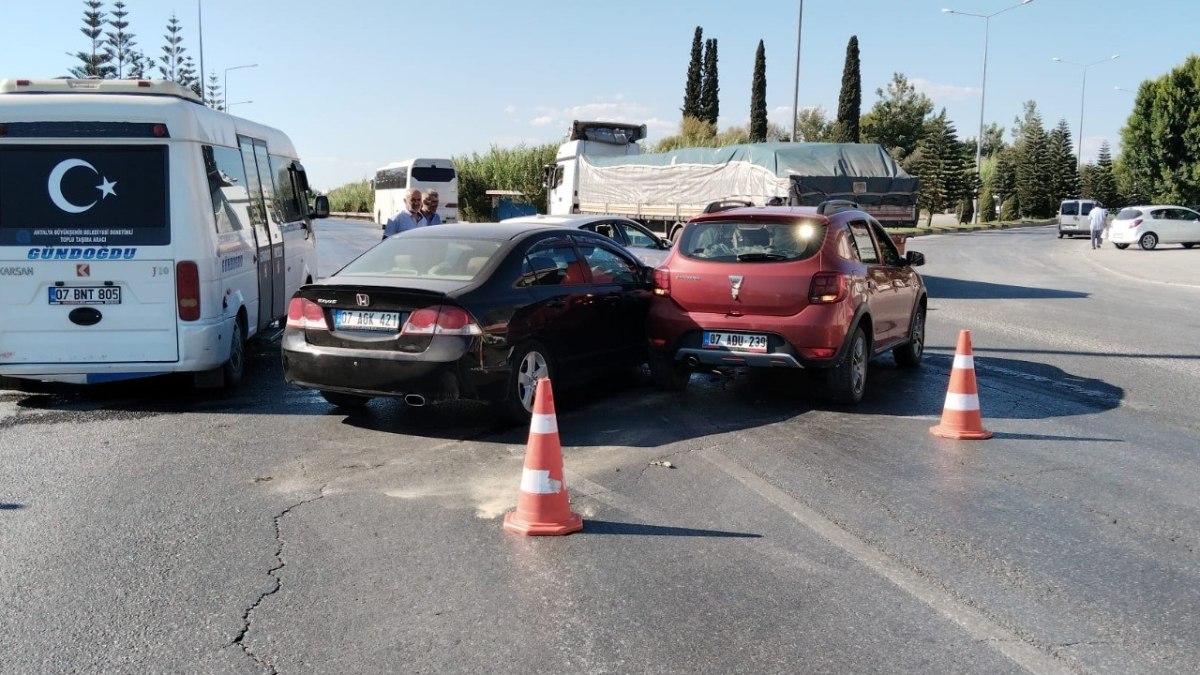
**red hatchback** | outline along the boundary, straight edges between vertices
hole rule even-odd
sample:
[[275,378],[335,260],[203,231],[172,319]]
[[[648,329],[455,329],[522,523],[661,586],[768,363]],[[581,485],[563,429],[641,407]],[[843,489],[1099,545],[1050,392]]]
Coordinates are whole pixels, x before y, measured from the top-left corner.
[[831,201],[816,207],[750,207],[705,214],[690,221],[680,234],[667,260],[655,271],[655,289],[647,329],[651,352],[650,365],[656,386],[680,390],[694,372],[746,367],[816,369],[823,373],[833,400],[855,404],[864,396],[869,360],[890,349],[899,366],[918,366],[923,353],[927,299],[925,284],[913,267],[924,264],[923,254],[910,251],[903,257],[879,223],[851,202]]

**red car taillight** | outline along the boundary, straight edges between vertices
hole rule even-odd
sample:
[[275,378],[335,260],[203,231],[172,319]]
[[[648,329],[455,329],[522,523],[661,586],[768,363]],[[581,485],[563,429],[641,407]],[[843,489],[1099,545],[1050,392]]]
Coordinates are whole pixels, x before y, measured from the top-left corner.
[[1139,226],[1143,222],[1141,218],[1139,218],[1134,220],[1130,227],[1135,228]]
[[467,312],[460,307],[443,305],[424,308],[412,312],[401,331],[401,335],[482,335],[482,330]]
[[812,277],[809,293],[809,304],[831,304],[843,300],[846,296],[845,278],[843,274],[832,272],[818,272]]
[[200,285],[198,275],[198,265],[193,261],[179,261],[177,265],[176,274],[177,296],[177,309],[180,320],[187,321],[194,321],[200,318],[201,308]]
[[670,296],[670,270],[665,267],[660,267],[655,269],[653,274],[654,286],[653,293],[658,296]]
[[308,330],[329,330],[325,319],[324,312],[318,304],[305,298],[293,297],[289,304],[287,322],[287,327]]

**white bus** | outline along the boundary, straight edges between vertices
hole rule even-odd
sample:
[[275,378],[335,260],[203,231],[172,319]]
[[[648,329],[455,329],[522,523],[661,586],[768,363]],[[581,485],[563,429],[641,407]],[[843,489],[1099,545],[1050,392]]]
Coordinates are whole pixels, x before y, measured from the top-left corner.
[[317,277],[317,257],[311,218],[328,215],[328,199],[319,197],[311,207],[308,181],[292,144],[283,132],[205,107],[189,89],[161,80],[7,80],[0,86],[0,377],[84,384],[181,372],[194,373],[197,386],[237,386],[245,368],[244,341],[286,315],[291,293]]
[[451,159],[440,159],[415,158],[392,163],[377,170],[373,181],[376,222],[382,226],[404,208],[404,194],[408,188],[416,188],[422,191],[432,188],[438,190],[440,203],[438,211],[444,223],[458,222],[458,182],[457,173]]

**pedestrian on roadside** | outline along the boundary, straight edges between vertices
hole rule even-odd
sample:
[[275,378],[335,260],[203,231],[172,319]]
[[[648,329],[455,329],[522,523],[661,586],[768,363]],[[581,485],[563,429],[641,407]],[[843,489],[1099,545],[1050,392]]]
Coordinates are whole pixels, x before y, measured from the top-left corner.
[[439,204],[439,194],[436,189],[431,188],[424,193],[420,213],[420,217],[423,222],[417,223],[423,226],[436,225],[443,223],[441,216],[436,212]]
[[422,204],[422,194],[417,188],[409,188],[405,193],[404,203],[406,207],[389,220],[385,226],[383,236],[383,240],[398,233],[413,229],[422,225],[420,211]]
[[1089,214],[1089,220],[1091,240],[1091,248],[1094,250],[1102,247],[1102,237],[1106,223],[1107,212],[1101,205],[1094,205]]

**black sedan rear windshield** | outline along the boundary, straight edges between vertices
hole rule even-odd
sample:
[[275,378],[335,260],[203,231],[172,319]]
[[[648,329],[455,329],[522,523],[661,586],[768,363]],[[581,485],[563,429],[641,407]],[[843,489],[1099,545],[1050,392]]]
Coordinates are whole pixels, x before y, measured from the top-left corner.
[[500,242],[492,240],[429,238],[410,236],[388,238],[348,264],[336,274],[340,277],[375,276],[406,278],[422,278],[465,281],[474,279],[500,247]]
[[682,234],[679,244],[681,254],[690,258],[725,262],[790,261],[811,257],[820,249],[827,228],[823,222],[808,220],[773,222],[751,221],[712,221],[696,223],[688,226]]

